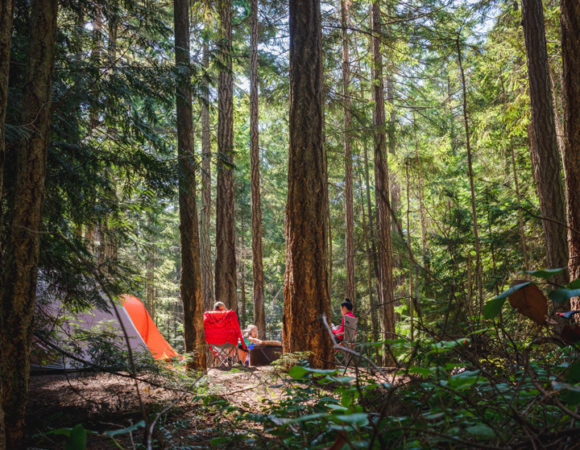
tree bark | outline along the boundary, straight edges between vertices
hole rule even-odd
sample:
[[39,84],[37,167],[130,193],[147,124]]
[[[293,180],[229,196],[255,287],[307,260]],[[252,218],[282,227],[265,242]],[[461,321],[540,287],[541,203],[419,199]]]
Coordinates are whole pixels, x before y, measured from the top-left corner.
[[346,269],[346,297],[351,299],[353,306],[355,303],[355,264],[354,231],[353,180],[353,173],[351,123],[350,78],[349,43],[347,28],[349,24],[349,18],[350,0],[341,0],[342,49],[343,53],[342,66],[343,96],[344,94],[344,142],[345,164],[345,243]]
[[262,225],[260,179],[260,156],[259,147],[258,114],[259,101],[258,94],[258,0],[251,0],[250,5],[251,29],[250,88],[250,137],[251,171],[252,243],[253,285],[254,323],[258,328],[259,338],[264,340],[266,331],[263,261],[262,238]]
[[[561,175],[561,166],[554,121],[554,114],[549,77],[542,0],[522,0],[522,12],[529,78],[529,88],[532,110],[532,120],[534,131],[534,143],[531,147],[531,151],[536,153],[532,158],[532,164],[535,160],[539,165],[535,171],[537,176],[537,186],[543,225],[548,266],[552,268],[563,267],[568,263],[568,251],[566,239],[564,196]],[[553,278],[557,282],[564,282],[567,277],[564,275]]]
[[[240,314],[239,312],[240,325],[243,329],[246,325],[247,321],[247,315],[246,313],[247,309],[246,300],[246,286],[245,279],[246,281],[245,264],[245,244],[243,235],[243,231],[240,235],[239,262],[240,289]],[[244,226],[242,221],[241,226],[243,230]]]
[[[202,201],[200,223],[201,264],[202,272],[202,285],[205,310],[211,310],[214,302],[214,290],[213,285],[214,281],[211,257],[210,224],[211,220],[211,146],[210,125],[209,106],[209,83],[205,78],[202,87],[201,122],[202,120],[202,188],[201,199]],[[209,68],[209,53],[208,44],[204,41],[203,48],[203,64],[206,70]]]
[[407,209],[406,213],[407,231],[407,238],[409,250],[409,277],[408,284],[409,300],[410,322],[410,338],[412,342],[414,339],[414,301],[413,297],[414,293],[413,276],[413,261],[411,249],[410,214],[410,193],[409,170],[409,162],[408,158],[405,162],[406,185],[407,195]]
[[290,88],[288,194],[286,213],[286,266],[284,290],[283,345],[285,352],[307,351],[311,352],[309,360],[312,367],[329,368],[334,366],[331,338],[323,324],[323,315],[329,318],[330,308],[327,279],[327,253],[326,245],[327,233],[324,225],[325,187],[325,176],[322,137],[322,89],[323,85],[321,17],[319,0],[289,0],[290,45]]
[[190,81],[189,0],[174,0],[175,47],[175,57],[179,76],[176,95],[178,151],[179,197],[181,252],[181,266],[180,289],[183,306],[183,316],[185,347],[186,352],[192,353],[191,367],[202,370],[206,368],[205,342],[203,320],[203,302],[201,278],[200,250],[196,200],[195,163],[193,135],[192,99]]
[[219,109],[218,116],[218,159],[217,170],[216,233],[215,286],[215,292],[216,300],[223,302],[231,309],[237,312],[236,250],[234,212],[233,151],[233,87],[232,64],[232,31],[231,0],[219,0],[219,35],[218,47],[221,64],[218,86]]
[[513,143],[513,138],[514,137],[510,136],[510,145],[509,143],[510,150],[513,178],[514,176],[514,184],[518,209],[518,217],[520,236],[524,261],[524,265],[527,271],[530,270],[529,262],[526,243],[524,225],[522,211],[520,196],[519,184],[519,180],[517,174],[515,159],[515,153]]
[[8,87],[10,64],[11,41],[14,4],[13,0],[3,0],[0,4],[0,225],[2,221],[3,178],[5,155],[5,128],[6,112],[8,97]]
[[378,233],[378,250],[379,285],[378,294],[381,312],[380,317],[385,345],[383,349],[383,365],[390,366],[395,363],[386,340],[395,338],[395,326],[392,263],[392,251],[390,219],[388,163],[386,157],[386,141],[383,72],[382,56],[380,46],[381,24],[381,15],[380,6],[377,0],[372,1],[372,53],[373,61],[372,65],[373,95],[374,108],[373,113],[374,135],[375,185],[375,197],[377,211]]
[[470,131],[468,119],[467,105],[466,82],[462,59],[461,46],[459,39],[457,39],[456,43],[458,62],[460,73],[462,86],[463,108],[463,115],[466,141],[466,145],[468,164],[468,173],[470,185],[472,215],[474,239],[474,243],[476,258],[475,275],[478,294],[477,300],[478,304],[478,311],[480,315],[483,313],[483,287],[481,257],[479,235],[476,207],[476,200],[473,169],[472,158],[472,152],[470,140]]
[[[371,316],[371,326],[373,342],[377,342],[379,339],[377,308],[373,294],[373,262],[374,258],[371,250],[369,234],[370,234],[370,230],[367,224],[365,209],[365,202],[362,190],[360,191],[361,201],[363,236],[365,244],[365,251],[367,255],[367,285],[369,296],[369,309]],[[360,182],[362,188],[362,181],[361,183]]]
[[[580,198],[578,194],[580,190],[580,56],[578,52],[580,45],[580,3],[576,0],[561,0],[561,13],[564,106],[564,165],[566,177],[568,233],[568,241],[570,253],[568,264],[570,279],[575,280],[580,278]],[[571,300],[571,310],[580,309],[580,298],[576,297]]]
[[41,207],[45,188],[46,161],[49,135],[50,111],[57,19],[57,3],[34,0],[31,4],[31,30],[22,105],[21,122],[27,127],[29,135],[21,137],[18,144],[14,199],[6,250],[3,256],[3,276],[0,294],[0,378],[2,396],[1,400],[5,423],[0,426],[5,432],[5,436],[0,437],[0,442],[5,442],[7,448],[20,448],[24,434],[26,405],[28,400],[31,343],[40,243],[40,231],[42,223]]

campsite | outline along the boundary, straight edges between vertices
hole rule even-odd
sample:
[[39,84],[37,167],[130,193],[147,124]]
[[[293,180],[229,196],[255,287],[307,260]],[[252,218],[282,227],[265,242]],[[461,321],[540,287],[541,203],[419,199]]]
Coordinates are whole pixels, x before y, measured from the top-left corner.
[[252,449],[569,449],[580,448],[580,15],[579,0],[2,0],[0,4],[0,449]]

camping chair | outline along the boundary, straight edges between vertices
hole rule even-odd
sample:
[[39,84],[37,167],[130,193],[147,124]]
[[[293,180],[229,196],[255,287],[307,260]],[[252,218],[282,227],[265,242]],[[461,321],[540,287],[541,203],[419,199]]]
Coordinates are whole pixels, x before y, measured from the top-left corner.
[[344,316],[344,337],[342,342],[338,346],[336,350],[337,361],[339,365],[344,365],[345,367],[343,374],[345,373],[349,366],[354,356],[352,353],[343,351],[339,348],[342,347],[353,351],[357,343],[355,342],[356,336],[358,319],[356,317],[348,316]]
[[214,358],[217,367],[231,368],[234,362],[237,358],[237,350],[238,340],[242,341],[241,344],[245,349],[245,344],[241,334],[241,330],[236,313],[232,310],[226,311],[209,311],[204,313],[204,319],[205,339]]

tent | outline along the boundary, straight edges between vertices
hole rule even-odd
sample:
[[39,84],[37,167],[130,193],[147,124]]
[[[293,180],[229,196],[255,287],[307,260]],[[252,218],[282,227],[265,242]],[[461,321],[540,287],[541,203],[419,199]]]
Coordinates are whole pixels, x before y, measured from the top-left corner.
[[164,338],[158,329],[142,302],[137,297],[125,294],[121,296],[122,304],[131,319],[132,323],[145,343],[155,359],[166,359],[178,356],[178,355],[168,342]]
[[102,333],[111,344],[121,350],[125,350],[127,346],[126,333],[132,352],[136,356],[150,354],[156,359],[168,359],[179,355],[162,336],[142,302],[136,297],[129,295],[122,295],[120,304],[115,305],[121,322],[114,311],[110,306],[111,311],[106,311],[96,308],[91,311],[72,315],[66,311],[59,300],[45,296],[42,303],[37,305],[37,314],[43,317],[42,321],[56,338],[54,345],[72,354],[75,358],[67,358],[57,352],[43,341],[40,335],[35,337],[31,361],[33,370],[38,371],[84,368],[88,366],[82,361],[95,364],[93,342],[75,340],[79,332]]

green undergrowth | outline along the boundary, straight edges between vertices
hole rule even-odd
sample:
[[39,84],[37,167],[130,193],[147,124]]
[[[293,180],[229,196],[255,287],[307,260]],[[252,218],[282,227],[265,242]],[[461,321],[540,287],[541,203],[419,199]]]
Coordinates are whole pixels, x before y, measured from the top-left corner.
[[[476,335],[448,341],[407,343],[407,353],[414,356],[404,367],[392,372],[371,372],[367,369],[351,370],[348,376],[342,376],[342,369],[322,370],[312,368],[303,362],[290,368],[284,382],[284,394],[279,401],[264,400],[261,411],[240,413],[236,420],[258,423],[264,428],[260,433],[249,433],[245,441],[246,445],[278,446],[288,448],[354,448],[473,448],[504,447],[525,448],[535,443],[565,447],[573,444],[580,401],[580,362],[577,351],[573,347],[549,348],[542,344],[517,344],[502,353],[482,357],[473,351],[474,337],[490,335],[492,330],[480,330]],[[394,342],[401,349],[405,346],[400,342]]]

